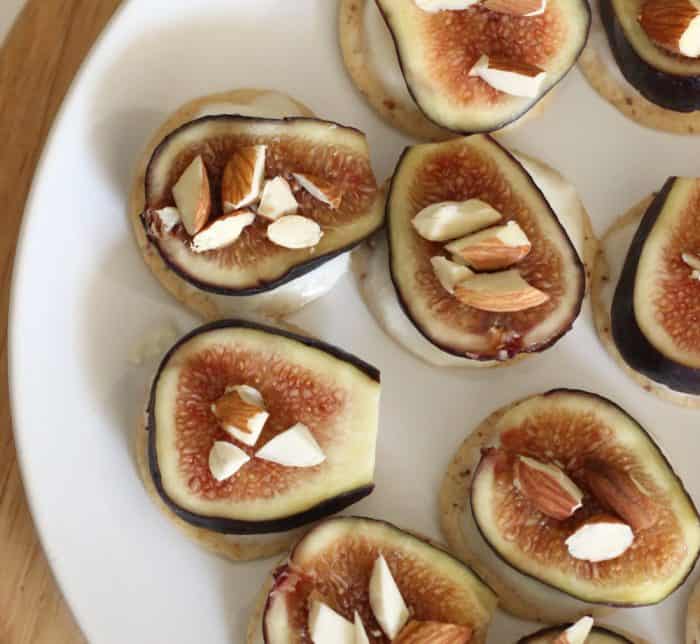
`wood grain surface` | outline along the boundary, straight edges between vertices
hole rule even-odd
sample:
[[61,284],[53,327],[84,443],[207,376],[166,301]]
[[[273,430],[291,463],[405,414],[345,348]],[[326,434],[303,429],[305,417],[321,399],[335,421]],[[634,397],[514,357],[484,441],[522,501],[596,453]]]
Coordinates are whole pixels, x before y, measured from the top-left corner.
[[15,246],[27,195],[38,159],[50,126],[75,73],[96,38],[121,0],[29,0],[9,34],[0,52],[0,200],[2,207],[0,214],[0,345],[0,644],[60,644],[85,642],[52,577],[35,532],[20,479],[12,435],[7,376],[7,311]]

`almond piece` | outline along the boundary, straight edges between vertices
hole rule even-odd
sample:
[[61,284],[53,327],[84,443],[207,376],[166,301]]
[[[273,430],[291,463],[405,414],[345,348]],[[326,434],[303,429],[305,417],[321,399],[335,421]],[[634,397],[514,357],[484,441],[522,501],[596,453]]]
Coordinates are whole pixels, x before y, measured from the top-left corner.
[[481,5],[494,12],[520,16],[532,17],[543,14],[546,10],[547,6],[547,0],[484,0]]
[[240,236],[245,228],[251,225],[255,219],[255,214],[249,211],[234,211],[219,218],[209,224],[193,237],[191,247],[194,252],[200,253],[225,247],[235,242]]
[[584,616],[564,631],[554,640],[553,644],[584,644],[592,629],[594,624],[593,618],[589,616]]
[[269,413],[265,409],[262,397],[256,389],[245,385],[228,388],[222,396],[210,406],[212,412],[220,422],[224,430],[240,441],[250,446],[255,445],[269,417]]
[[561,468],[553,464],[546,464],[530,457],[519,455],[514,464],[514,484],[524,497],[543,514],[554,519],[565,520],[574,514],[582,505],[583,493]]
[[206,167],[200,154],[193,160],[172,188],[173,197],[180,214],[185,229],[190,236],[194,236],[207,224],[211,211],[211,201],[210,186]]
[[276,220],[283,216],[296,213],[298,208],[298,203],[287,180],[280,176],[266,182],[264,186],[257,211],[259,215],[271,220]]
[[223,441],[217,441],[211,448],[208,461],[211,474],[219,482],[223,481],[231,477],[239,471],[251,458],[242,450],[233,444]]
[[521,276],[517,270],[509,270],[496,273],[489,273],[477,274],[462,282],[455,287],[455,296],[463,303],[481,310],[495,312],[514,312],[528,309],[545,303],[550,299],[548,294],[528,284]]
[[316,175],[297,173],[292,173],[293,177],[303,189],[316,199],[327,205],[332,209],[337,209],[341,204],[343,196],[343,191],[341,186]]
[[291,249],[301,249],[315,247],[324,235],[319,224],[313,220],[299,215],[288,215],[280,218],[268,226],[267,233],[268,238],[276,245]]
[[517,263],[527,256],[532,247],[528,238],[517,222],[509,221],[506,225],[496,226],[457,240],[445,246],[447,251],[459,257],[476,270],[490,271],[506,268]]
[[323,602],[315,599],[311,604],[308,616],[308,630],[312,642],[317,643],[331,642],[339,644],[354,644],[355,635],[354,630],[354,625]]
[[501,214],[490,205],[479,199],[470,199],[462,202],[441,202],[432,204],[423,209],[413,218],[412,223],[419,235],[430,241],[446,241],[470,234],[502,220]]
[[700,270],[700,259],[697,255],[685,252],[680,256],[686,265],[695,270]]
[[622,555],[632,544],[634,540],[634,534],[630,526],[616,517],[609,515],[596,515],[581,523],[575,531],[565,541],[569,554],[575,559],[593,562],[599,562],[614,559]]
[[410,613],[385,557],[381,553],[375,560],[369,581],[369,602],[376,620],[387,637],[393,641],[409,620]]
[[364,624],[360,615],[358,611],[355,611],[354,616],[354,623],[355,635],[353,644],[370,644],[369,640]]
[[438,279],[442,287],[451,294],[454,294],[454,287],[475,274],[466,266],[453,262],[442,256],[436,256],[431,258],[431,264]]
[[469,626],[444,623],[435,621],[425,621],[411,620],[403,629],[394,641],[394,644],[467,644],[471,641],[472,634],[472,630]]
[[546,78],[546,71],[537,66],[495,55],[482,55],[470,71],[468,75],[479,77],[495,89],[511,95],[523,97],[534,98],[540,94],[542,86]]
[[324,462],[327,458],[308,427],[302,423],[296,423],[295,425],[271,439],[256,453],[256,457],[288,467],[297,467],[301,468],[314,467]]
[[266,155],[266,145],[254,145],[241,148],[233,152],[225,167],[222,179],[221,190],[221,197],[224,211],[229,212],[238,210],[255,202],[260,194],[265,171]]
[[159,237],[163,235],[172,232],[175,227],[182,222],[179,210],[174,207],[166,207],[158,210],[151,211],[150,216],[150,230],[152,234]]
[[659,509],[656,503],[626,471],[599,460],[589,459],[584,465],[584,480],[592,495],[607,509],[613,512],[624,520],[635,532],[646,529],[654,525],[658,519]]
[[659,46],[671,52],[692,58],[700,57],[700,2],[696,0],[648,0],[643,4],[639,17],[639,23],[650,39]]

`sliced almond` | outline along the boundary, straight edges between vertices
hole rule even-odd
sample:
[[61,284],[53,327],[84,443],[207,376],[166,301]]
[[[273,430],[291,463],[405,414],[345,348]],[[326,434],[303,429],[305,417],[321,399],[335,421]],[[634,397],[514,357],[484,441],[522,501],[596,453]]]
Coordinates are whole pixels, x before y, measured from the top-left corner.
[[466,266],[453,262],[442,256],[436,256],[431,259],[431,263],[438,279],[443,288],[451,294],[454,294],[454,287],[475,274]]
[[461,202],[442,202],[433,204],[423,209],[413,218],[412,223],[418,233],[424,238],[431,241],[446,241],[464,236],[498,222],[502,217],[500,213],[487,203],[478,199],[471,199]]
[[370,644],[368,636],[361,617],[359,612],[355,611],[354,618],[354,627],[355,631],[354,644]]
[[445,10],[463,10],[479,2],[481,0],[415,0],[415,4],[421,9],[427,12],[433,13]]
[[674,53],[693,58],[700,56],[700,0],[648,0],[643,4],[639,17],[639,23],[650,39],[659,46]]
[[186,231],[190,236],[194,236],[207,224],[211,211],[211,199],[209,179],[204,161],[200,155],[193,160],[173,187],[172,193]]
[[236,446],[230,443],[222,441],[216,441],[210,451],[208,461],[212,476],[219,482],[226,480],[236,474],[251,458],[242,450]]
[[369,601],[375,617],[383,631],[390,640],[394,639],[408,622],[410,614],[408,609],[384,556],[380,554],[375,561],[370,578],[369,591]]
[[296,213],[298,209],[298,203],[287,180],[280,176],[266,182],[264,186],[257,211],[259,215],[271,220],[276,220],[283,216]]
[[211,405],[212,412],[220,422],[223,429],[228,432],[231,436],[249,446],[255,445],[269,417],[269,413],[265,409],[264,401],[258,390],[246,385],[239,385],[227,389],[226,393]]
[[574,514],[582,505],[583,493],[567,475],[564,471],[554,464],[541,462],[530,457],[519,455],[516,459],[514,466],[514,485],[529,502],[541,512],[549,517],[560,520],[565,520]]
[[469,72],[469,76],[477,76],[494,88],[505,93],[516,96],[534,98],[539,95],[547,75],[546,71],[534,65],[500,56],[490,55],[482,55]]
[[506,268],[520,261],[527,256],[532,247],[528,238],[517,222],[511,221],[505,225],[495,226],[452,242],[446,246],[446,250],[454,255],[461,257],[467,264],[475,269],[488,271]]
[[308,628],[311,641],[315,644],[354,644],[355,638],[353,623],[343,617],[332,609],[326,604],[318,600],[314,600],[311,605],[309,612],[308,623]]
[[177,225],[181,223],[181,216],[179,210],[174,207],[165,207],[151,212],[150,217],[150,231],[157,236],[170,233]]
[[273,438],[256,453],[256,457],[288,467],[313,467],[319,465],[325,461],[326,457],[310,430],[304,423],[297,423],[292,427]]
[[455,287],[455,295],[462,302],[477,309],[494,312],[514,312],[528,309],[545,303],[550,299],[548,294],[528,284],[515,269],[496,273],[486,273],[474,275]]
[[531,17],[543,14],[546,10],[547,6],[547,0],[484,0],[481,5],[492,11],[513,15]]
[[255,219],[255,214],[249,211],[235,211],[219,218],[209,224],[193,237],[191,247],[194,252],[200,253],[222,248],[227,246],[237,241],[244,229],[252,224]]
[[472,637],[472,629],[466,625],[459,625],[433,621],[423,621],[411,620],[400,633],[398,637],[392,642],[395,644],[469,644]]
[[225,212],[235,211],[253,204],[259,197],[265,172],[266,154],[266,145],[254,145],[240,148],[233,152],[225,167],[222,179],[221,190],[222,203]]
[[697,255],[686,252],[681,255],[682,260],[691,268],[695,270],[700,270],[700,259]]
[[267,235],[270,240],[277,245],[291,249],[301,249],[315,247],[324,235],[319,224],[313,220],[299,215],[288,215],[280,218],[269,225],[267,229]]
[[616,517],[609,515],[598,515],[585,520],[565,541],[570,556],[576,559],[594,562],[599,562],[614,559],[622,555],[632,544],[634,540],[634,534],[631,527]]
[[606,508],[616,514],[629,524],[635,532],[652,527],[659,518],[659,508],[655,501],[648,495],[631,475],[624,470],[599,460],[591,459],[584,464],[584,480],[593,496]]
[[315,175],[298,173],[293,173],[292,175],[299,185],[316,199],[327,205],[332,209],[337,209],[341,204],[343,196],[343,191],[341,186],[336,183],[329,181]]
[[585,644],[594,624],[593,618],[589,616],[584,616],[565,630],[554,640],[553,644]]

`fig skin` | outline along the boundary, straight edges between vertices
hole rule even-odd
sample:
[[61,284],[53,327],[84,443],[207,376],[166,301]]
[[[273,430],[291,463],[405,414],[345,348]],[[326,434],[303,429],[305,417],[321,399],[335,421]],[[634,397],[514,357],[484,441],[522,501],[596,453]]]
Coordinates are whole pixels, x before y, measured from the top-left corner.
[[660,352],[645,336],[638,325],[634,311],[634,287],[638,263],[646,240],[661,212],[676,178],[670,177],[644,214],[631,244],[615,292],[611,312],[611,331],[615,344],[624,360],[631,368],[652,380],[679,392],[692,395],[700,395],[700,371],[673,361]]
[[[307,274],[317,268],[343,254],[349,252],[372,236],[383,224],[383,220],[376,227],[363,237],[325,254],[314,257],[292,267],[281,277],[270,281],[261,280],[260,284],[250,288],[235,289],[219,286],[201,280],[193,276],[171,258],[152,237],[144,211],[140,216],[141,223],[147,236],[168,268],[180,278],[202,291],[218,295],[239,296],[253,296],[273,290]],[[186,122],[168,134],[153,151],[145,172],[144,184],[145,196],[149,196],[149,179],[153,165],[169,142],[183,131],[194,124],[205,122],[228,121],[241,121],[282,123],[291,124],[305,122],[331,124],[364,136],[364,132],[355,127],[341,124],[337,122],[312,118],[303,116],[278,119],[225,114],[205,116]],[[377,187],[377,192],[381,193],[381,187]]]
[[[682,76],[659,70],[651,65],[638,54],[627,38],[617,17],[611,0],[599,0],[601,18],[615,59],[621,72],[628,82],[648,100],[663,108],[677,112],[692,112],[700,110],[700,75]],[[649,42],[648,47],[657,47],[653,43]]]
[[[518,640],[516,644],[535,644],[540,638],[555,637],[559,635],[572,624],[563,624],[544,628],[533,633]],[[633,642],[627,638],[602,626],[595,625],[593,628],[589,637],[591,637],[597,634],[605,637],[612,638],[620,644],[633,644]]]
[[487,127],[471,129],[457,129],[449,127],[431,117],[421,104],[415,90],[408,81],[399,41],[393,30],[387,13],[379,0],[374,0],[380,12],[390,34],[397,54],[398,63],[409,94],[420,111],[430,122],[445,130],[464,135],[494,132],[502,129],[523,117],[551,93],[568,74],[575,65],[586,45],[590,32],[592,20],[591,10],[588,0],[583,0],[583,5],[587,14],[587,23],[585,31],[585,35],[570,67],[562,72],[559,78],[530,104],[523,109],[517,110],[507,118],[502,121]]
[[154,377],[146,409],[146,424],[145,429],[148,433],[148,460],[150,473],[155,487],[161,499],[174,514],[189,524],[222,534],[250,535],[283,532],[304,526],[339,512],[369,495],[374,490],[374,485],[367,485],[326,500],[301,513],[277,519],[258,521],[246,521],[220,517],[203,516],[185,510],[171,500],[164,488],[156,454],[155,385],[172,355],[184,344],[194,337],[219,329],[230,328],[244,328],[257,330],[294,340],[306,346],[326,352],[336,358],[352,365],[376,382],[380,383],[380,372],[374,367],[353,355],[324,342],[260,324],[242,320],[221,320],[198,327],[179,340],[165,355]]
[[[401,290],[393,270],[393,247],[391,241],[391,228],[390,221],[391,199],[395,181],[403,162],[414,146],[408,146],[403,151],[397,163],[396,168],[389,185],[385,209],[385,225],[387,232],[390,276],[398,301],[403,312],[422,336],[433,345],[448,354],[468,360],[485,363],[494,361],[497,356],[493,354],[471,354],[467,356],[454,347],[443,343],[439,343],[413,318],[410,308]],[[577,305],[571,309],[569,323],[562,328],[545,342],[527,347],[518,346],[510,347],[508,360],[501,363],[506,364],[519,357],[525,357],[529,354],[542,352],[553,346],[572,329],[581,312],[586,292],[586,268],[568,236],[566,230],[552,210],[556,224],[569,245],[571,257],[577,268],[581,277],[578,284]],[[504,146],[490,134],[482,135],[496,146],[514,163],[521,167],[527,178],[528,187],[538,194],[545,203],[550,204],[532,177],[509,149]]]
[[[685,583],[695,567],[700,556],[700,549],[696,554],[684,577],[679,580],[675,587],[671,589],[666,596],[655,602],[634,602],[594,601],[563,589],[522,569],[499,552],[491,543],[487,537],[485,531],[479,522],[473,509],[475,505],[474,496],[476,486],[472,483],[470,491],[471,499],[471,512],[473,520],[481,537],[498,558],[507,565],[523,575],[564,594],[592,605],[608,606],[618,608],[628,608],[648,606],[658,604],[666,599],[680,588]],[[637,427],[657,449],[659,455],[670,472],[679,484],[699,521],[700,515],[691,496],[687,491],[681,479],[676,473],[666,455],[658,447],[656,442],[646,429],[635,420],[629,413],[616,403],[601,395],[582,390],[567,388],[559,388],[540,394],[544,397],[570,393],[589,397],[595,402],[600,402],[613,407],[623,414],[631,418]],[[485,461],[483,455],[474,472],[472,481],[476,480]],[[523,402],[526,398],[518,402]]]

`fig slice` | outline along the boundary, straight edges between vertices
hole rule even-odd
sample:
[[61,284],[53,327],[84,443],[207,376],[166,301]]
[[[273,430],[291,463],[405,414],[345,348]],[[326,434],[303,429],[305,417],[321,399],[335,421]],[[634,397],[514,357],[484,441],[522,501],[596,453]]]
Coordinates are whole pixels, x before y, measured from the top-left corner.
[[[600,0],[600,13],[609,43],[621,72],[630,84],[648,100],[666,109],[678,112],[692,112],[700,109],[700,59],[682,55],[676,51],[669,51],[668,42],[655,42],[658,38],[657,24],[661,19],[663,31],[671,35],[677,30],[674,24],[681,18],[678,2],[666,0]],[[654,5],[660,6],[664,10],[659,14]],[[689,7],[694,3],[688,0]]]
[[496,602],[496,596],[469,568],[443,550],[416,536],[385,522],[361,517],[340,517],[326,520],[313,528],[293,548],[287,562],[275,571],[272,587],[267,597],[262,626],[266,644],[292,644],[309,642],[308,625],[309,600],[321,596],[330,608],[351,623],[358,613],[373,644],[391,641],[382,632],[370,605],[370,580],[375,563],[380,555],[384,557],[414,621],[449,624],[470,629],[472,636],[469,644],[483,644]]
[[700,394],[700,328],[697,323],[700,312],[700,281],[694,278],[693,267],[686,262],[688,254],[693,255],[700,250],[700,179],[672,177],[668,179],[644,214],[629,249],[614,295],[611,310],[611,329],[614,342],[625,362],[635,371],[675,391],[695,395]]
[[[266,119],[229,115],[203,117],[185,124],[168,135],[155,150],[150,160],[145,179],[145,202],[142,220],[149,238],[168,267],[180,277],[201,290],[224,295],[250,295],[270,290],[303,275],[360,243],[380,227],[384,217],[384,198],[373,174],[365,135],[356,129],[312,118]],[[210,184],[211,200],[211,223],[231,208],[230,193],[236,192],[238,203],[248,203],[261,183],[260,197],[265,201],[263,214],[283,214],[290,210],[287,202],[299,202],[292,210],[319,225],[324,236],[313,249],[290,249],[275,244],[266,237],[267,220],[260,215],[233,244],[199,253],[192,252],[187,231],[180,226],[168,235],[155,235],[148,224],[154,212],[173,205],[173,186],[193,159],[200,157],[203,161]],[[328,190],[332,187],[342,191],[342,200],[334,208],[305,190],[284,199],[279,195],[271,195],[269,187],[284,183],[293,173],[312,176]],[[240,151],[265,149],[259,160],[265,167],[262,177],[250,164],[230,164]],[[233,176],[237,168],[256,173],[254,178]]]
[[[487,450],[478,465],[471,487],[471,506],[473,519],[485,541],[506,564],[519,571],[576,598],[594,604],[609,604],[622,606],[655,604],[663,600],[683,582],[695,564],[700,548],[700,518],[681,482],[653,440],[633,418],[607,399],[581,391],[557,390],[518,402],[500,417],[490,440],[499,445],[498,449]],[[577,559],[568,554],[567,540],[582,525],[591,525],[595,517],[604,513],[606,508],[586,485],[585,469],[589,458],[628,474],[657,506],[658,520],[647,528],[634,530],[634,544],[614,559],[596,562]],[[539,460],[549,459],[558,464],[585,493],[582,507],[570,519],[558,520],[545,516],[524,500],[514,486],[514,460],[524,454]],[[596,552],[594,543],[584,550]]]
[[[459,11],[430,12],[423,10],[412,0],[376,0],[394,40],[402,72],[408,89],[416,103],[429,120],[449,130],[466,133],[489,132],[503,127],[526,113],[567,74],[582,52],[589,32],[591,17],[588,3],[583,0],[552,0],[541,15],[519,16],[490,10],[478,4]],[[536,66],[546,72],[546,77],[531,97],[510,95],[494,88],[485,81],[468,73],[483,55],[498,55],[520,65]]]
[[[517,644],[568,644],[568,641],[561,639],[563,634],[575,624],[562,624],[555,626],[549,626],[518,640]],[[635,644],[634,641],[605,627],[594,625],[585,641],[585,644]]]
[[[150,474],[158,494],[175,515],[192,525],[223,534],[261,534],[287,531],[338,512],[372,492],[378,419],[379,372],[363,361],[325,343],[248,322],[225,320],[200,327],[176,343],[161,363],[152,386],[147,410],[148,454]],[[291,467],[257,457],[256,440],[240,441],[214,412],[211,406],[239,385],[238,390],[255,391],[268,414],[257,445],[266,445],[297,423],[303,423],[311,441],[322,449],[324,458],[307,463],[310,467]],[[236,448],[250,459],[227,460],[217,466],[216,471],[240,465],[230,476],[218,482],[210,470],[208,458],[215,443],[235,441]]]
[[[570,329],[580,312],[585,289],[585,275],[582,263],[568,236],[551,207],[524,167],[505,149],[490,136],[476,135],[440,143],[419,145],[406,149],[399,162],[391,184],[387,210],[391,276],[403,310],[420,333],[435,346],[446,353],[475,360],[504,360],[520,354],[541,351],[552,345]],[[435,203],[464,201],[479,199],[503,214],[504,231],[519,228],[528,242],[529,252],[519,254],[520,260],[512,270],[520,274],[483,273],[473,278],[473,301],[480,303],[479,308],[459,300],[443,288],[430,260],[445,253],[444,243],[427,240],[417,233],[412,222],[416,214]],[[526,293],[525,303],[501,302],[501,292],[515,280]],[[498,293],[482,292],[491,282]],[[481,266],[502,264],[482,261]],[[502,250],[496,249],[497,258],[502,258]]]

